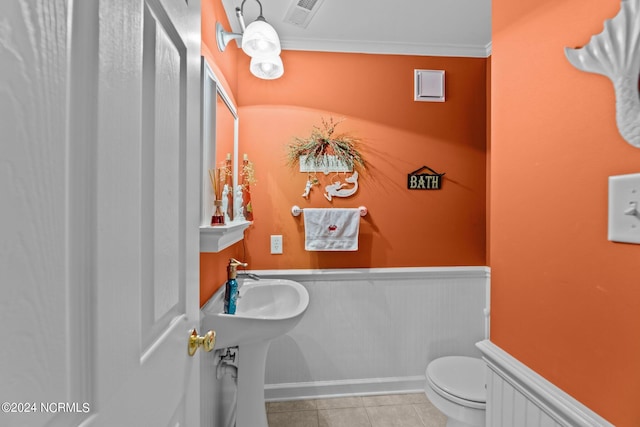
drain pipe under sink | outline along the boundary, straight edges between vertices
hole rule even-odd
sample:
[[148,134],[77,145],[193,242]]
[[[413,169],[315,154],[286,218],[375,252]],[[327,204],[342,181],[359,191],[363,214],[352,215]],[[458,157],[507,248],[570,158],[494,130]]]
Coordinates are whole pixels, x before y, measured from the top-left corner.
[[[214,363],[216,366],[216,379],[221,380],[224,375],[229,375],[233,378],[235,387],[233,400],[225,427],[235,427],[236,422],[238,389],[237,386],[238,369],[236,360],[238,351],[237,347],[228,348],[215,351],[216,353]],[[224,350],[225,354],[221,354]]]

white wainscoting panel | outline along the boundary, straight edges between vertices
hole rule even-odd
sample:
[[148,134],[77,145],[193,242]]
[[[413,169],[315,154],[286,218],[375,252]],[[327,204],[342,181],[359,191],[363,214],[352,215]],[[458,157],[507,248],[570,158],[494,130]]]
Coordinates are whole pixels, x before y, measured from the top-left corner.
[[486,338],[488,305],[489,269],[485,267],[438,267],[434,268],[402,268],[338,270],[290,270],[252,271],[263,278],[287,278],[303,284],[310,293],[310,304],[300,323],[290,332],[272,341],[267,358],[265,385],[266,400],[284,400],[345,395],[419,391],[424,389],[425,369],[429,361],[444,355],[464,355],[481,357],[474,343]]
[[477,343],[489,368],[487,383],[487,427],[605,427],[613,425],[555,386],[488,340]]
[[[299,324],[290,332],[272,342],[267,357],[265,385],[265,398],[270,401],[335,396],[383,394],[393,392],[414,392],[424,390],[425,370],[429,361],[440,356],[454,354],[481,357],[480,351],[475,347],[475,343],[488,337],[489,269],[485,267],[432,267],[424,268],[351,269],[327,270],[273,270],[251,271],[263,278],[287,278],[303,284],[310,294],[310,304]],[[232,427],[236,395],[234,380],[227,375],[216,380],[216,354],[202,352],[201,359],[202,427]]]

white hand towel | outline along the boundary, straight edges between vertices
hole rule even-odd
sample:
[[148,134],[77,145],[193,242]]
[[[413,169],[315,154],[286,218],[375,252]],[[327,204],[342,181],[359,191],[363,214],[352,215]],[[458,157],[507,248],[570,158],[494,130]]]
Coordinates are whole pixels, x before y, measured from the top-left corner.
[[335,208],[321,209],[305,208],[304,213],[305,237],[305,249],[308,251],[356,251],[358,248],[358,239],[360,219],[360,210],[357,208]]

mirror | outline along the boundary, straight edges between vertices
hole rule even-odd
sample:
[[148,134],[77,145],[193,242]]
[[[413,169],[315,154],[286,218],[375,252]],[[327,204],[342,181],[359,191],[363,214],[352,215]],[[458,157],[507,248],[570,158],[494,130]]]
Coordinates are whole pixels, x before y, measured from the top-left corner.
[[612,19],[605,22],[604,29],[601,33],[593,36],[587,45],[577,49],[565,48],[565,54],[570,63],[578,69],[587,72],[601,74],[613,81],[616,99],[616,119],[618,129],[621,135],[627,142],[635,147],[640,148],[640,99],[638,87],[638,77],[640,73],[640,56],[637,51],[637,41],[640,34],[640,21],[637,17],[640,6],[640,0],[622,0],[620,12]]
[[[204,57],[202,57],[202,155],[203,162],[202,169],[201,227],[212,227],[212,217],[215,211],[214,201],[218,199],[223,200],[222,193],[223,187],[226,183],[229,191],[225,193],[226,203],[222,203],[221,210],[225,207],[228,213],[225,217],[225,225],[228,226],[233,217],[233,190],[238,184],[237,166],[238,146],[238,117],[237,110]],[[212,182],[213,177],[209,173],[210,169],[217,172],[218,198],[214,193]]]

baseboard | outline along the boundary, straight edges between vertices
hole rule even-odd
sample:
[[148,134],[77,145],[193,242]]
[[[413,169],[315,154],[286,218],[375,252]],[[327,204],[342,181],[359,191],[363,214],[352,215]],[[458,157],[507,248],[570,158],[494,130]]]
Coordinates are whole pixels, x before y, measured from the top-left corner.
[[510,427],[515,425],[525,427],[542,425],[576,427],[612,427],[613,425],[538,374],[497,346],[488,340],[484,340],[477,344],[490,370],[488,381],[487,410],[487,425],[498,427]]
[[415,393],[424,392],[425,376],[412,376],[408,377],[376,378],[350,380],[308,382],[277,384],[265,384],[265,401],[272,401],[297,400],[324,398],[371,395]]

